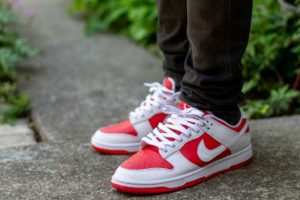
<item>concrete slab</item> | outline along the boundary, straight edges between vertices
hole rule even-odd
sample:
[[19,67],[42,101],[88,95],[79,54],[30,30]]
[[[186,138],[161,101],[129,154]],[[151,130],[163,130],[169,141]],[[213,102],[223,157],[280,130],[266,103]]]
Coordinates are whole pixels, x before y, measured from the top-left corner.
[[34,138],[34,134],[32,130],[27,123],[23,120],[19,120],[14,124],[10,125],[8,124],[4,124],[0,125],[0,149],[4,149],[5,148],[23,146],[32,145],[36,144],[36,140]]
[[[142,82],[157,81],[162,79],[162,71],[160,62],[143,49],[124,38],[110,34],[101,34],[87,38],[83,32],[83,24],[67,16],[67,11],[68,0],[27,0],[22,2],[22,10],[30,9],[36,14],[31,24],[19,25],[20,32],[35,46],[41,50],[41,55],[35,59],[19,67],[19,84],[22,90],[27,91],[32,98],[33,110],[33,117],[39,131],[42,135],[42,140],[58,141],[66,139],[81,138],[85,141],[89,140],[94,131],[104,124],[116,122],[126,117],[129,111],[143,99],[148,90],[142,87]],[[23,12],[19,11],[21,18]]]
[[36,146],[12,149],[0,150],[0,199],[97,199],[131,199],[135,200],[144,199],[157,199],[161,200],[174,199],[211,199],[215,200],[232,199],[249,199],[253,200],[260,199],[300,199],[300,141],[299,132],[300,116],[293,117],[279,118],[252,122],[252,129],[255,158],[253,163],[241,169],[223,174],[194,187],[173,193],[153,196],[137,196],[120,193],[110,187],[110,179],[116,168],[128,156],[114,156],[102,155],[94,152],[89,148],[89,144],[73,141],[58,143],[41,143]]

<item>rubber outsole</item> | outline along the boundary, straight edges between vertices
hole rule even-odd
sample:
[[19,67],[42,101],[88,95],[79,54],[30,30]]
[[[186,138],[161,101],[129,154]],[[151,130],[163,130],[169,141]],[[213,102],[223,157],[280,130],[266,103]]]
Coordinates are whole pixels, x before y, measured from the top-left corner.
[[188,182],[181,186],[172,188],[164,187],[143,188],[137,188],[125,186],[114,183],[112,183],[112,187],[113,187],[118,190],[125,193],[138,194],[142,194],[146,195],[149,194],[153,194],[166,193],[183,189],[190,187],[203,182],[216,176],[220,174],[240,168],[245,166],[252,162],[253,158],[252,156],[251,158],[238,164],[232,166],[227,169],[216,172],[206,177],[202,177],[198,179]]
[[92,144],[91,143],[91,148],[92,148],[96,151],[100,153],[112,155],[130,155],[135,153],[137,152],[131,152],[124,150],[111,150],[98,147]]

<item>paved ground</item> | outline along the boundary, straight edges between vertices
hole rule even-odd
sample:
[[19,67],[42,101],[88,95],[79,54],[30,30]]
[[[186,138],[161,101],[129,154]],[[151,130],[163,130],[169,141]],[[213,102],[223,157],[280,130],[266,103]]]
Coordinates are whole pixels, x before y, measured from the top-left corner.
[[63,142],[52,143],[41,143],[33,147],[27,147],[12,149],[0,150],[0,182],[6,184],[1,184],[0,191],[0,199],[97,199],[158,199],[162,200],[173,199],[212,199],[216,200],[220,199],[288,199],[300,199],[300,173],[299,169],[300,159],[300,149],[299,130],[300,116],[296,117],[290,117],[258,121],[252,123],[253,135],[253,139],[255,158],[253,163],[246,167],[217,177],[195,187],[173,193],[147,197],[125,195],[114,190],[110,186],[110,178],[119,163],[128,157],[126,156],[113,156],[101,155],[92,151],[89,147],[88,143],[83,143],[75,140]]
[[[5,148],[23,146],[32,145],[36,144],[36,141],[34,137],[34,133],[30,126],[30,125],[27,120],[23,119],[15,122],[11,124],[0,124],[0,149],[4,149]],[[7,109],[9,105],[1,103],[0,104],[0,109]]]
[[35,141],[33,130],[30,128],[28,123],[24,120],[19,120],[21,121],[18,121],[13,124],[0,124],[0,149],[2,149],[12,147],[23,146],[32,145],[36,144],[36,139]]
[[25,7],[34,9],[37,13],[36,19],[31,26],[22,27],[21,31],[31,42],[41,49],[43,53],[35,60],[25,64],[20,69],[21,74],[19,79],[22,89],[29,92],[33,100],[34,118],[44,141],[34,146],[0,150],[0,199],[162,199],[300,199],[300,138],[299,134],[300,124],[300,116],[277,118],[252,122],[252,129],[255,158],[252,164],[242,169],[222,175],[192,188],[173,193],[155,196],[131,196],[123,194],[111,189],[109,179],[120,162],[127,158],[126,156],[108,156],[95,153],[89,147],[89,139],[93,132],[98,126],[124,118],[129,109],[136,105],[146,92],[140,85],[145,80],[160,80],[160,73],[159,62],[140,48],[134,45],[125,39],[115,36],[103,34],[86,39],[82,34],[82,24],[66,17],[66,0],[25,0]]
[[33,10],[37,13],[32,25],[23,27],[21,32],[29,38],[32,43],[41,49],[42,55],[35,60],[20,69],[24,73],[20,82],[21,87],[30,93],[34,97],[38,97],[32,99],[35,110],[34,117],[44,140],[54,141],[81,137],[85,140],[89,138],[91,134],[99,125],[117,121],[127,113],[144,95],[146,91],[141,86],[144,81],[161,80],[160,62],[150,55],[143,49],[136,46],[124,38],[108,34],[99,35],[91,38],[85,38],[82,24],[67,17],[66,10],[68,0],[26,0],[24,6]]

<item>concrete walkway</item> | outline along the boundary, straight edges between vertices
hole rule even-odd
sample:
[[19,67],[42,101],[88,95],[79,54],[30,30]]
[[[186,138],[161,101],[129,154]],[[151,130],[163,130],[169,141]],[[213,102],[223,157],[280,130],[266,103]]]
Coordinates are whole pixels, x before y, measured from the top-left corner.
[[161,80],[160,62],[145,51],[124,38],[109,34],[98,35],[87,39],[83,32],[83,24],[75,21],[67,16],[67,10],[68,0],[23,0],[24,9],[33,9],[37,14],[31,26],[22,27],[21,31],[30,41],[34,45],[41,49],[42,55],[20,69],[23,75],[19,81],[22,88],[31,94],[35,110],[34,117],[43,139],[53,141],[77,138],[81,138],[86,141],[99,125],[118,121],[143,98],[146,92],[142,86],[143,82]]
[[278,118],[256,121],[252,121],[252,129],[255,158],[252,164],[244,168],[217,177],[195,187],[173,193],[154,196],[130,196],[116,191],[110,187],[110,178],[117,167],[128,156],[115,156],[101,155],[92,151],[89,147],[89,138],[99,126],[109,123],[116,122],[126,117],[127,112],[136,105],[147,92],[140,85],[145,81],[155,81],[161,79],[160,62],[142,49],[123,38],[117,36],[101,34],[87,39],[82,32],[83,27],[81,23],[67,17],[66,12],[67,0],[26,0],[24,7],[36,10],[37,14],[32,26],[21,27],[21,32],[36,46],[41,49],[42,53],[38,58],[28,63],[24,63],[20,69],[19,82],[22,88],[30,94],[33,102],[33,115],[34,121],[42,137],[42,142],[34,146],[0,150],[0,199],[161,199],[300,199],[300,116]]
[[19,120],[12,124],[13,125],[7,124],[0,124],[0,149],[22,146],[35,145],[36,143],[36,139],[34,138],[34,134],[33,130],[29,127],[29,125],[26,120]]

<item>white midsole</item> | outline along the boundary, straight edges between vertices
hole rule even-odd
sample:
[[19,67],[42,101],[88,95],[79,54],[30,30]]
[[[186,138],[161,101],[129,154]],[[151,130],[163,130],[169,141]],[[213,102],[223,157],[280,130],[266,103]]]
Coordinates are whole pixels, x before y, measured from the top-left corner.
[[232,166],[237,165],[246,161],[252,158],[253,154],[252,149],[252,145],[250,144],[249,146],[238,152],[234,154],[228,156],[217,161],[206,166],[185,174],[165,180],[161,180],[149,183],[140,183],[142,182],[136,183],[130,183],[116,180],[113,176],[112,180],[112,184],[113,183],[124,186],[138,188],[143,188],[164,187],[173,188],[181,186],[189,182],[202,178],[207,177],[217,172],[219,172],[228,169]]
[[138,151],[140,147],[140,143],[125,144],[115,145],[109,144],[105,144],[97,142],[96,142],[92,140],[91,142],[93,146],[109,150],[125,150],[129,152],[134,152]]

